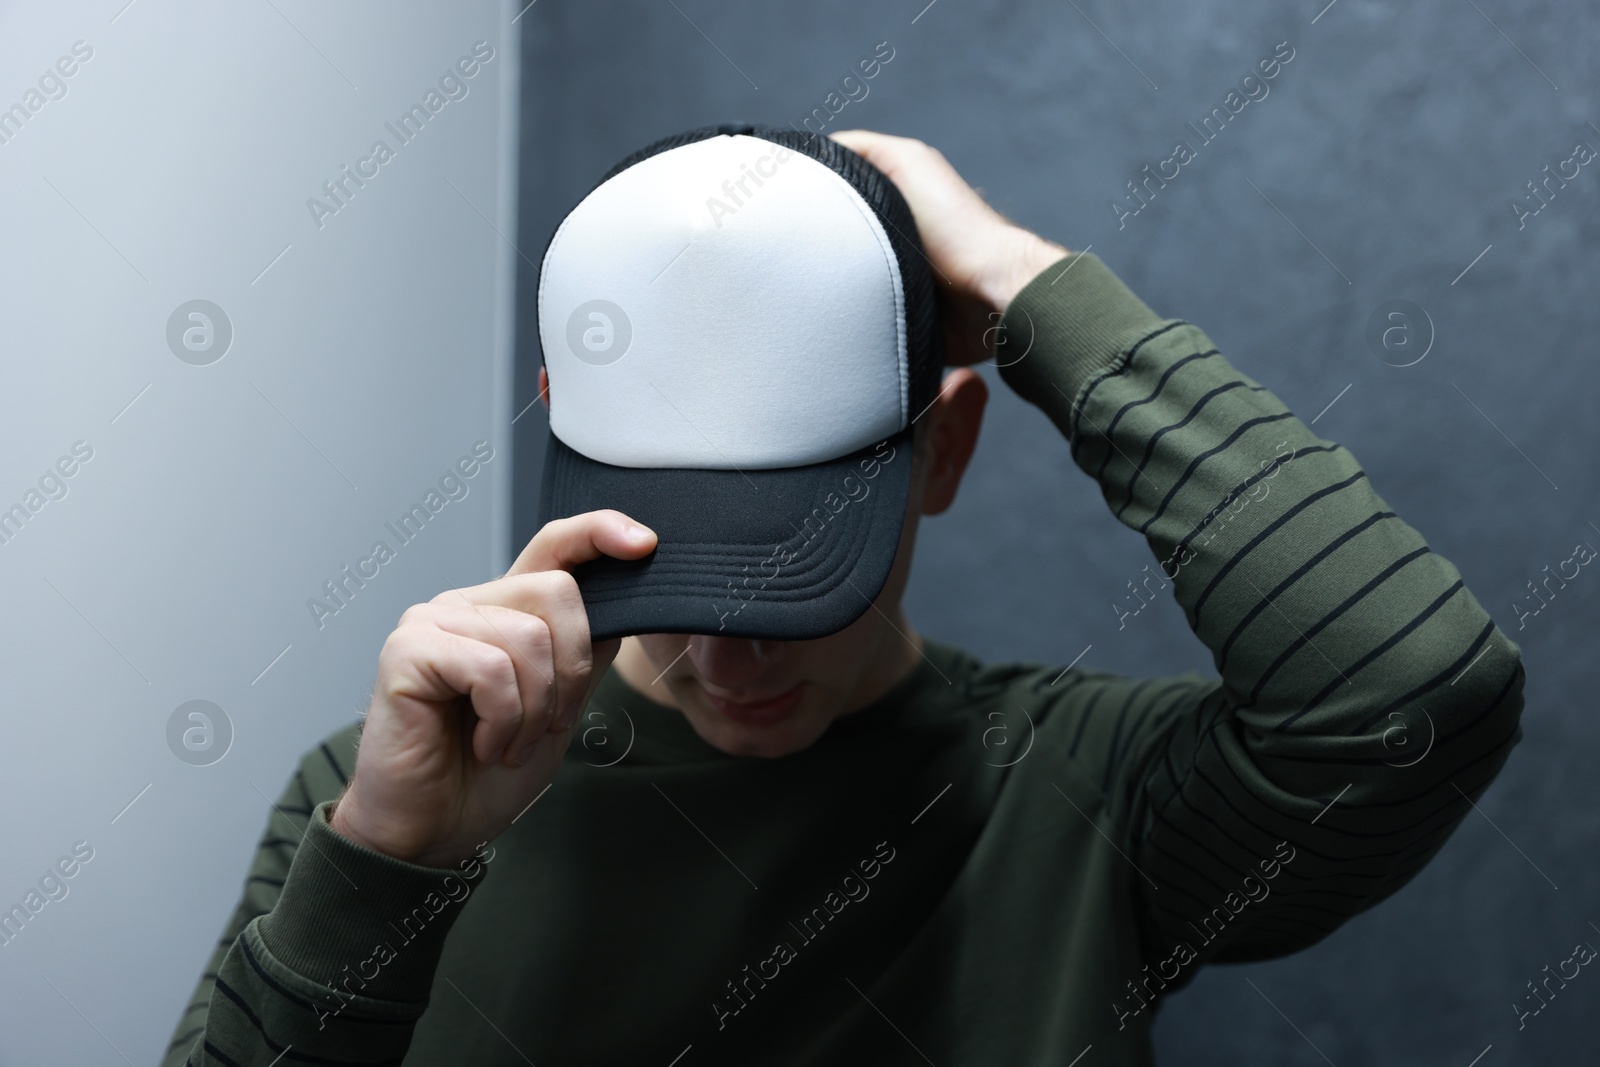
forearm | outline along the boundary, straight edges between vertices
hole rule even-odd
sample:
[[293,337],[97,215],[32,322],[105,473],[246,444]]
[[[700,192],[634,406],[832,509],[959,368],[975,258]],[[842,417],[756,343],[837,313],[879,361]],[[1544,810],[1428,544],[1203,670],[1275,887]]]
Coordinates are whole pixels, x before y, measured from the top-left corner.
[[1347,449],[1320,439],[1267,390],[1232,367],[1197,327],[1155,315],[1093,256],[1075,256],[1048,267],[1015,297],[1002,321],[1005,343],[997,357],[1003,378],[1053,419],[1121,522],[1144,535],[1161,570],[1144,587],[1154,594],[1169,585],[1197,635],[1210,648],[1222,682],[1180,728],[1141,737],[1128,759],[1146,770],[1128,814],[1130,839],[1176,884],[1194,885],[1197,869],[1222,886],[1246,874],[1285,840],[1300,849],[1273,907],[1251,913],[1263,924],[1302,925],[1308,941],[1405,882],[1436,848],[1499,767],[1517,738],[1521,676],[1518,648],[1496,628],[1451,565],[1387,507]]
[[314,811],[273,908],[244,927],[221,962],[204,1014],[189,1023],[204,1029],[168,1053],[170,1063],[209,1063],[270,1064],[291,1045],[296,1054],[343,1062],[400,1062],[409,1046],[413,1026],[423,1013],[445,938],[470,893],[484,875],[484,864],[473,860],[459,871],[424,868],[372,852],[340,836],[328,826],[326,802]]

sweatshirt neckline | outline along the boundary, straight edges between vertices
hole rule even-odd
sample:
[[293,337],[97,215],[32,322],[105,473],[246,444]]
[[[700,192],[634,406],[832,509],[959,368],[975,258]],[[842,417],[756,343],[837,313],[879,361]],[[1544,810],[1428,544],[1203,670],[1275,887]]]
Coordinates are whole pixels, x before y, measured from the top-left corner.
[[[758,757],[732,756],[702,740],[681,710],[659,703],[628,685],[612,667],[608,667],[590,700],[589,708],[579,726],[581,744],[583,730],[594,722],[606,722],[607,745],[628,737],[631,741],[627,757],[618,762],[645,763],[765,761]],[[967,655],[958,649],[923,636],[922,656],[911,670],[871,703],[835,720],[807,752],[825,750],[841,741],[893,727],[918,707],[935,703],[944,693],[952,693],[960,687],[961,664]],[[623,724],[614,719],[619,711],[623,716]]]

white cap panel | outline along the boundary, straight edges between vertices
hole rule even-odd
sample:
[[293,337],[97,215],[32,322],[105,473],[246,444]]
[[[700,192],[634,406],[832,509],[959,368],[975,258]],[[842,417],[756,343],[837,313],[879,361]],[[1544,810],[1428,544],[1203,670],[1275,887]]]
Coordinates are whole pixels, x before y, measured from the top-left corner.
[[756,469],[804,465],[848,454],[903,429],[909,419],[903,287],[892,246],[870,207],[842,177],[810,157],[756,136],[716,136],[658,154],[623,171],[596,189],[567,217],[546,254],[539,289],[539,330],[550,380],[551,431],[575,452],[618,466]]

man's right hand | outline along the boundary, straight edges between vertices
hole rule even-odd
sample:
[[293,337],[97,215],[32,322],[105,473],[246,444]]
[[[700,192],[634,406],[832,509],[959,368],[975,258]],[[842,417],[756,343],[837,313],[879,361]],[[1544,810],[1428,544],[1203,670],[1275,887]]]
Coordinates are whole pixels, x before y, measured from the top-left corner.
[[607,509],[547,523],[533,538],[504,577],[478,586],[451,590],[406,610],[381,651],[375,688],[362,732],[353,776],[329,818],[335,831],[357,843],[410,863],[451,868],[502,832],[552,781],[586,702],[620,647],[620,639],[591,644],[587,616],[571,567],[603,555],[635,560],[655,549],[655,534],[621,513]]

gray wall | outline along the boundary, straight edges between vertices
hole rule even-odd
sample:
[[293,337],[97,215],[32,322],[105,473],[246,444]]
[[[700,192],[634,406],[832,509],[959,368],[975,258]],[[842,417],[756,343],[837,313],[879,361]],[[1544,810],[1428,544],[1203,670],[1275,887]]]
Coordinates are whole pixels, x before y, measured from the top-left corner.
[[[1212,968],[1164,1007],[1156,1029],[1163,1063],[1422,1064],[1564,1063],[1595,1045],[1600,979],[1580,979],[1519,1033],[1512,1009],[1528,981],[1586,939],[1600,946],[1600,777],[1592,772],[1600,726],[1591,710],[1600,579],[1585,572],[1538,615],[1519,620],[1513,604],[1582,539],[1600,547],[1597,405],[1595,237],[1600,230],[1600,160],[1591,163],[1536,216],[1518,219],[1510,200],[1583,140],[1600,149],[1595,52],[1600,10],[1574,2],[1405,4],[1367,0],[1129,4],[897,0],[746,5],[623,0],[602,5],[541,3],[525,16],[521,244],[535,262],[563,212],[617,159],[661,135],[714,121],[800,122],[877,41],[890,41],[896,56],[827,129],[862,126],[929,140],[1006,214],[1077,249],[1091,245],[1157,312],[1198,322],[1235,364],[1361,458],[1380,494],[1463,572],[1469,586],[1524,650],[1528,675],[1525,737],[1503,774],[1436,861],[1399,895],[1313,949],[1277,963]],[[1209,656],[1169,601],[1118,627],[1112,605],[1150,558],[1140,538],[1115,522],[1048,422],[989,373],[994,395],[982,442],[957,506],[924,526],[908,607],[924,631],[991,659],[1073,659],[1138,676],[1210,668]],[[1282,41],[1296,50],[1263,99],[1252,103],[1138,215],[1119,222],[1108,204],[1147,163],[1153,165]],[[1424,359],[1366,342],[1368,319],[1391,299],[1420,305],[1436,336]],[[537,406],[517,423],[513,542],[532,536],[543,422]],[[516,411],[536,396],[535,271],[520,263]]]
[[[0,936],[0,1064],[155,1063],[239,897],[255,843],[300,754],[365,708],[382,642],[407,604],[489,577],[509,562],[512,251],[487,219],[514,236],[518,31],[500,0],[434,5],[211,4],[193,0],[107,0],[88,4],[0,4],[0,108],[24,107],[0,139],[0,506],[22,505],[27,519],[0,537],[0,668],[5,694],[0,770],[0,913],[39,894],[22,932]],[[481,40],[496,50],[488,61],[403,146],[387,128]],[[446,485],[437,515],[405,546],[385,530],[481,439],[497,453],[471,480]],[[316,220],[306,202],[383,138],[395,153],[334,215]],[[318,621],[306,604],[383,538],[396,553],[337,612]],[[174,349],[168,319],[195,298],[220,307],[210,348],[181,313]],[[81,841],[71,878],[40,882]],[[208,700],[210,729],[183,707]]]

